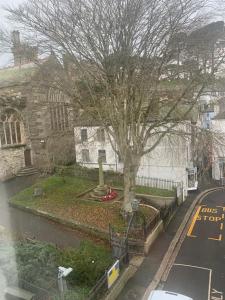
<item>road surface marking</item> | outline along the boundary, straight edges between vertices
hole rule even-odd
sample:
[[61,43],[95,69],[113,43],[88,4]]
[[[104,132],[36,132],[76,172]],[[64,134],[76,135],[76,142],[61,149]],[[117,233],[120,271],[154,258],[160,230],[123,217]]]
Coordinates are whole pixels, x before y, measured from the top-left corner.
[[212,273],[212,269],[202,267],[190,265],[182,264],[174,264],[174,266],[181,266],[193,268],[206,270],[209,271],[209,278],[208,293],[208,300],[210,300],[211,288]]
[[224,219],[224,214],[222,214],[222,219]]
[[207,220],[211,222],[217,222],[222,220],[222,217],[208,216],[203,215],[202,217],[202,215],[198,215],[198,216],[197,220],[200,221],[202,220],[207,221]]
[[201,212],[212,213],[216,214],[218,211],[217,209],[213,208],[211,208],[203,207],[201,211]]
[[218,208],[222,208],[223,210],[224,211],[225,211],[225,207],[221,206],[215,206]]
[[192,236],[192,232],[196,222],[199,214],[202,207],[203,206],[199,206],[199,207],[196,212],[193,218],[192,222],[188,231],[187,236],[192,237],[195,237],[193,236]]
[[211,292],[211,300],[223,300],[223,292],[217,291],[217,290],[213,288]]
[[220,225],[220,230],[223,230],[223,226],[224,226],[222,222]]
[[210,240],[221,241],[222,239],[222,233],[221,235],[220,233],[219,238],[207,238]]

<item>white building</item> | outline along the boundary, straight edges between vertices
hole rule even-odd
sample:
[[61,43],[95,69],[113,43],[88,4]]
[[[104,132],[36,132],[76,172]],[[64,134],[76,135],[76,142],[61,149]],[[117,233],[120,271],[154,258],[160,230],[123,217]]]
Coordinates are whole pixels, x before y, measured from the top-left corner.
[[[156,148],[148,154],[142,157],[140,166],[138,172],[138,176],[141,177],[158,178],[182,183],[185,195],[187,195],[187,190],[196,189],[196,168],[193,168],[193,165],[191,157],[191,144],[190,139],[186,139],[180,136],[177,136],[173,138],[164,137]],[[111,170],[119,172],[123,172],[123,164],[111,145],[109,138],[108,138],[104,129],[98,126],[77,126],[74,130],[75,136],[76,158],[77,162],[86,167],[91,168],[98,168],[98,159],[100,156],[103,160],[103,170]]]
[[212,133],[213,131],[215,136],[214,138],[213,147],[212,168],[212,178],[215,180],[223,180],[225,177],[225,112],[221,112],[217,114],[217,115],[212,121]]

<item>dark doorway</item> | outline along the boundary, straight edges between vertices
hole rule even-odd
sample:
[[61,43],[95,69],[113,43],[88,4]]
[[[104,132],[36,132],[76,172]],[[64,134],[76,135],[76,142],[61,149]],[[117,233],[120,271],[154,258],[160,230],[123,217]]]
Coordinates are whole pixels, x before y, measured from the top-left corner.
[[24,152],[25,164],[26,168],[27,166],[31,166],[32,165],[31,160],[31,150],[30,149],[26,149]]

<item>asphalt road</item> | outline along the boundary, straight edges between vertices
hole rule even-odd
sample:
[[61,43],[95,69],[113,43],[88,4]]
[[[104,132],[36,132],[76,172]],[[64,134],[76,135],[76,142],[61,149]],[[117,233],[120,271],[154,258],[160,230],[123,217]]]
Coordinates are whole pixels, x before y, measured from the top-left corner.
[[209,194],[203,198],[200,204],[196,207],[196,211],[188,226],[186,236],[173,265],[172,266],[167,279],[163,286],[164,290],[172,291],[186,295],[196,300],[223,300],[225,296],[225,191],[217,191]]
[[82,235],[78,232],[67,227],[56,223],[39,216],[36,216],[32,214],[19,210],[15,208],[9,207],[8,202],[9,198],[21,190],[33,184],[35,180],[35,177],[18,177],[14,179],[4,183],[0,183],[0,231],[4,230],[12,232],[20,236],[28,238],[35,239],[55,244],[60,247],[78,247],[82,239],[84,239],[84,235]]

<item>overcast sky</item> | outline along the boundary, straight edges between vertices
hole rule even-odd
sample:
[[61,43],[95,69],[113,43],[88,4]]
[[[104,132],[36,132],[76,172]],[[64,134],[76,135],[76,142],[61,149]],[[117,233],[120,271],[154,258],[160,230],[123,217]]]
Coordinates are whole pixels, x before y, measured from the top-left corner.
[[[9,30],[13,30],[16,29],[13,25],[13,24],[9,22],[6,18],[7,13],[4,11],[3,6],[8,5],[16,6],[17,5],[25,1],[23,0],[0,0],[0,26]],[[0,54],[0,68],[12,64],[12,57],[11,53],[8,53],[4,54]]]
[[[6,18],[7,13],[4,11],[3,6],[8,5],[16,6],[21,3],[27,1],[25,0],[0,0],[0,26],[6,28],[11,31],[17,28],[11,23],[11,25],[8,20]],[[5,54],[0,54],[0,68],[11,65],[12,63],[13,62],[11,53],[7,53]],[[214,7],[215,2],[219,0],[208,0],[209,1],[208,3],[212,2]],[[215,20],[221,19],[221,15],[220,17],[215,17]],[[195,0],[197,1],[199,0]],[[210,21],[212,21],[211,19]],[[221,1],[223,0],[220,0]]]

